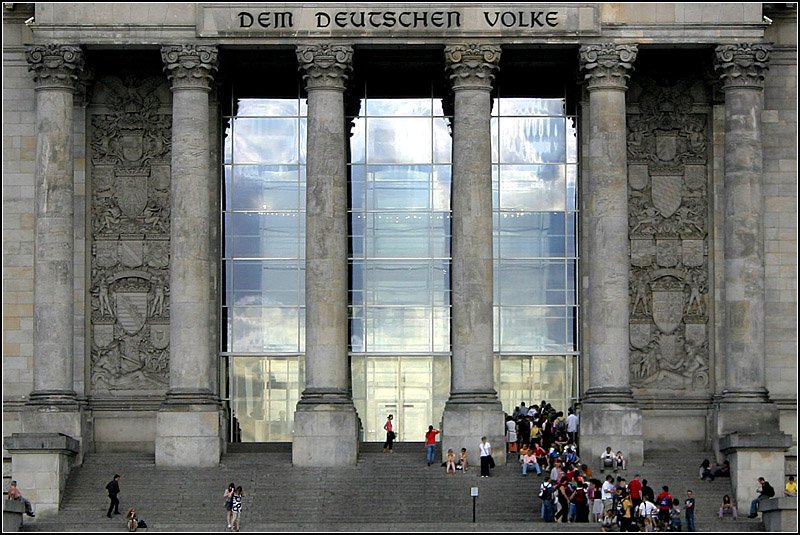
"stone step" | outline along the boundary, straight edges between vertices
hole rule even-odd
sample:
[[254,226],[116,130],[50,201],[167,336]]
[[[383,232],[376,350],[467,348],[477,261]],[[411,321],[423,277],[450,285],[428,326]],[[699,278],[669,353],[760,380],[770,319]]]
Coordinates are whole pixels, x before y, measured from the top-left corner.
[[[167,469],[156,467],[153,454],[90,454],[70,476],[62,508],[55,520],[37,517],[25,529],[45,531],[103,531],[124,528],[121,516],[111,520],[104,517],[109,501],[104,487],[114,473],[122,474],[120,499],[122,512],[133,504],[154,531],[217,531],[225,516],[222,493],[230,480],[242,485],[245,491],[243,529],[264,531],[329,530],[369,531],[368,525],[385,530],[384,520],[387,510],[395,522],[418,531],[424,526],[435,526],[434,531],[473,531],[463,521],[471,519],[473,502],[469,490],[477,486],[480,494],[475,503],[478,521],[496,526],[504,523],[539,530],[568,530],[569,525],[544,524],[539,517],[538,487],[542,479],[534,474],[522,478],[520,466],[515,460],[495,469],[490,479],[480,479],[477,465],[465,473],[446,475],[440,465],[426,466],[423,443],[400,443],[395,453],[383,453],[382,443],[363,448],[356,466],[341,468],[301,468],[291,465],[291,445],[256,445],[230,448],[218,467],[201,469]],[[673,457],[685,465],[670,469],[669,460],[651,459],[637,470],[657,488],[666,483],[683,502],[686,487],[696,491],[698,529],[712,531],[724,526],[726,530],[747,531],[759,530],[762,522],[745,519],[735,523],[728,519],[722,523],[715,517],[723,494],[730,494],[730,481],[703,482],[692,478],[687,470],[695,461]],[[596,523],[582,525],[592,531],[598,530]],[[633,478],[631,469],[625,475]]]

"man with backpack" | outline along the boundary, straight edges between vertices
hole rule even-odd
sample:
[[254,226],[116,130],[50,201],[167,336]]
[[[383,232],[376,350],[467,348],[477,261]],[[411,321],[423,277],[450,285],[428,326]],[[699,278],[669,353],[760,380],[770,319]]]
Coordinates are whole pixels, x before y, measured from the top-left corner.
[[538,496],[542,501],[541,515],[543,520],[546,522],[553,522],[554,520],[553,493],[554,489],[549,476],[546,476],[544,482],[541,484]]
[[665,531],[670,523],[670,515],[673,502],[673,497],[670,495],[668,486],[663,486],[662,491],[658,496],[656,500],[656,504],[658,508],[658,517],[661,524],[664,528]]

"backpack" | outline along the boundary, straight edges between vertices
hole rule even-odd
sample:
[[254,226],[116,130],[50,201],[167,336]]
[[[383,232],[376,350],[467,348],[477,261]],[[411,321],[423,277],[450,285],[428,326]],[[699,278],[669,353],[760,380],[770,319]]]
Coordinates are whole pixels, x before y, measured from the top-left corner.
[[671,500],[669,495],[665,495],[660,501],[659,504],[661,507],[667,507],[667,508],[671,507],[671,504],[672,500]]
[[561,419],[560,419],[556,425],[556,430],[559,431],[563,431],[566,429],[566,425],[565,420]]
[[575,491],[575,495],[573,499],[574,503],[585,503],[586,501],[586,494],[583,488],[580,488]]
[[552,485],[545,485],[540,489],[539,496],[542,500],[552,500],[553,493],[553,489]]

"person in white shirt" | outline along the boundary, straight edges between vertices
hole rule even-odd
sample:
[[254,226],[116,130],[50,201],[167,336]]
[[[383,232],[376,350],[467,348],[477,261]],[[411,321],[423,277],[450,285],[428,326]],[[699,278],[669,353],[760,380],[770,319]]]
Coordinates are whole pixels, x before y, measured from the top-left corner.
[[607,447],[605,452],[600,455],[601,462],[601,466],[603,469],[610,468],[614,468],[614,462],[615,456],[611,449],[611,446]]
[[491,444],[487,440],[485,436],[481,437],[480,451],[481,473],[481,477],[490,477],[490,468],[493,461],[492,457],[492,453]]
[[654,517],[657,513],[658,509],[653,503],[646,499],[642,503],[638,505],[634,513],[635,518],[637,518],[639,523],[645,527],[645,531],[652,532],[653,530],[653,521]]
[[577,444],[577,436],[579,421],[579,417],[575,414],[573,409],[569,407],[568,411],[567,422],[566,421],[568,438],[570,442]]
[[613,476],[610,475],[606,477],[606,481],[602,484],[601,495],[605,511],[611,510],[612,505],[612,501],[615,490],[614,480]]

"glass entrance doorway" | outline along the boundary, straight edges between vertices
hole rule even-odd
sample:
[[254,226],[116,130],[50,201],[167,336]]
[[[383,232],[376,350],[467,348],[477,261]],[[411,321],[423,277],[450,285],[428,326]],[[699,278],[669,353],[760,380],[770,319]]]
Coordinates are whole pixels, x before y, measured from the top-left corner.
[[363,424],[363,441],[382,442],[386,439],[383,427],[389,414],[394,414],[394,426],[397,433],[397,441],[410,442],[422,441],[429,425],[439,426],[444,405],[449,393],[449,357],[419,356],[395,357],[391,356],[354,356],[352,360],[354,402]]

